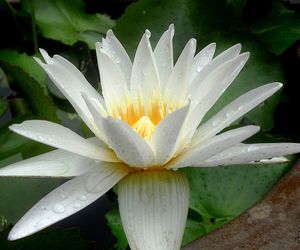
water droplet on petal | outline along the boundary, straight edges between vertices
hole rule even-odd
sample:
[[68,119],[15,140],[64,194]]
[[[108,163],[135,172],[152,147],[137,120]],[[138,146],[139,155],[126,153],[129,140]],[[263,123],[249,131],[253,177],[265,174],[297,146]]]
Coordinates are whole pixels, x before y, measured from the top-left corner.
[[115,58],[115,62],[118,64],[119,64],[121,60],[119,59],[121,58]]
[[46,211],[48,209],[44,206],[41,206],[41,210]]
[[234,111],[232,110],[226,112],[226,117],[229,118],[233,115]]
[[60,196],[63,200],[64,199],[66,198],[65,194],[60,194]]
[[48,218],[44,218],[42,219],[35,224],[35,227],[39,229],[42,228],[43,228],[51,224],[52,224],[52,220]]
[[55,204],[54,208],[53,206],[53,211],[57,213],[64,213],[65,211],[65,206],[61,204]]
[[243,108],[243,106],[239,106],[238,109],[240,112]]
[[197,67],[196,72],[198,72],[199,73],[202,69],[201,65],[200,67]]
[[73,206],[74,208],[78,208],[77,209],[82,207],[82,204],[78,202],[75,202]]
[[87,196],[83,195],[81,195],[77,198],[82,201],[86,201],[88,199]]
[[220,120],[218,119],[214,119],[212,123],[212,127],[213,125],[214,127],[218,125],[220,122]]
[[253,151],[257,149],[257,146],[255,145],[250,145],[249,147],[248,145],[247,151],[249,152]]

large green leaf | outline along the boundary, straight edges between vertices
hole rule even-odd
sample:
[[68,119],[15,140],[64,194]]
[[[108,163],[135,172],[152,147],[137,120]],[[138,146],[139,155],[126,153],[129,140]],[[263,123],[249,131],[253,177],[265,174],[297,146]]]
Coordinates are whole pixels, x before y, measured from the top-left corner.
[[[113,27],[114,23],[108,16],[99,14],[92,15],[86,13],[83,1],[79,0],[45,0],[41,1],[37,0],[23,0],[22,4],[25,10],[30,13],[34,10],[36,23],[40,29],[44,37],[60,41],[68,45],[71,45],[78,41],[83,41],[87,43],[91,49],[95,49],[95,43],[100,40],[102,36],[109,28]],[[33,1],[33,6],[31,5]]]
[[300,39],[300,15],[296,11],[289,8],[281,1],[272,1],[272,8],[265,17],[258,20],[251,26],[253,32],[258,35],[271,51],[278,55],[279,55],[292,45],[295,42]]
[[12,50],[0,50],[0,65],[4,70],[8,74],[12,76],[13,82],[16,86],[18,90],[20,95],[27,97],[30,105],[30,107],[34,114],[52,121],[58,121],[56,114],[57,109],[53,103],[44,82],[46,78],[46,74],[34,60],[32,57],[25,54],[21,54],[16,51]]
[[[117,35],[128,50],[132,57],[142,33],[146,28],[151,31],[153,45],[157,42],[162,33],[168,26],[171,22],[175,24],[174,50],[177,56],[189,38],[193,37],[197,38],[199,49],[211,42],[217,41],[217,50],[219,52],[237,43],[242,43],[243,47],[243,51],[251,51],[251,58],[240,75],[207,116],[207,118],[228,103],[246,91],[270,82],[279,81],[283,81],[283,74],[279,64],[277,58],[267,51],[256,36],[250,34],[241,24],[241,20],[230,14],[231,11],[225,1],[216,0],[210,1],[182,0],[170,0],[160,1],[142,0],[127,7],[125,14],[118,20],[114,29]],[[268,100],[265,104],[245,116],[252,122],[259,125],[267,131],[273,127],[272,114],[278,101],[278,94]]]

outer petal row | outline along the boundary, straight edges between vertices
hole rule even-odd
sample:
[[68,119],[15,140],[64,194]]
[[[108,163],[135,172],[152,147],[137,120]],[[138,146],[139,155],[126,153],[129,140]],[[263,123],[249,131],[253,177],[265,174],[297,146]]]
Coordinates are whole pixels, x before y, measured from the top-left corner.
[[122,164],[111,163],[101,166],[101,168],[97,168],[90,171],[65,183],[46,196],[26,213],[10,232],[9,237],[8,235],[9,240],[15,240],[30,235],[43,229],[77,212],[89,205],[105,193],[129,173],[129,169]]

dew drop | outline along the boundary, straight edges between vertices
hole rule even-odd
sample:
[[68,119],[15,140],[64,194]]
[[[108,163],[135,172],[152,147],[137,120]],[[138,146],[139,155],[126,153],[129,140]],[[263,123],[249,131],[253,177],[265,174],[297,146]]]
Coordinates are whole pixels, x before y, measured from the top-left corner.
[[249,152],[253,151],[257,149],[257,146],[253,145],[249,145],[251,146],[248,146],[247,151]]
[[48,218],[44,218],[42,219],[35,224],[35,227],[39,229],[47,226],[50,224],[52,224],[52,220]]
[[220,120],[216,119],[214,121],[213,119],[212,126],[215,126],[213,127],[217,126],[220,122]]
[[120,58],[115,58],[115,61],[117,64],[120,63],[121,59],[120,61]]
[[65,194],[60,194],[60,196],[63,200],[64,199],[66,198]]
[[227,111],[225,115],[226,115],[227,118],[230,118],[234,112],[233,110],[229,110],[231,111]]
[[200,67],[197,67],[196,72],[198,72],[199,73],[202,69],[201,65]]
[[64,213],[65,211],[65,209],[64,205],[59,204],[55,204],[54,208],[53,206],[53,211],[57,213]]
[[82,201],[86,201],[88,199],[87,196],[83,195],[81,195],[77,198]]
[[243,108],[243,106],[239,106],[238,109],[240,112]]
[[75,202],[73,206],[74,208],[78,208],[77,209],[82,207],[82,204],[78,202]]
[[47,209],[45,206],[41,206],[41,210],[44,211],[48,210]]

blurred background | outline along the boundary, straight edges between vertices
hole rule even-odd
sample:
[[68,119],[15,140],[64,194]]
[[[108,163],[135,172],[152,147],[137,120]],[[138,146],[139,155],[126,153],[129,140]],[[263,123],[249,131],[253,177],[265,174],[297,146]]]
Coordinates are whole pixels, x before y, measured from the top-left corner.
[[[176,59],[187,41],[192,37],[197,39],[197,52],[211,42],[217,42],[217,54],[236,43],[241,43],[243,47],[242,51],[250,51],[251,55],[250,59],[241,73],[228,90],[206,116],[205,121],[222,107],[246,91],[267,83],[277,81],[285,83],[284,89],[252,111],[232,126],[255,124],[260,126],[263,130],[250,141],[260,142],[289,141],[300,142],[300,128],[297,121],[300,105],[299,93],[300,47],[300,1],[296,0],[212,0],[208,1],[190,0],[16,0],[8,1],[0,0],[0,167],[52,150],[52,148],[22,137],[8,130],[9,125],[31,119],[44,119],[62,124],[85,137],[93,136],[68,102],[33,59],[34,56],[40,57],[38,48],[44,48],[50,55],[59,54],[71,61],[101,94],[101,88],[95,53],[95,42],[100,41],[109,28],[113,30],[133,60],[136,47],[145,29],[149,29],[152,33],[151,40],[153,48],[161,35],[171,23],[175,23],[174,51]],[[116,194],[113,190],[82,211],[39,233],[15,242],[9,242],[5,239],[11,227],[30,207],[46,194],[65,181],[60,179],[0,178],[0,249],[126,249],[127,244],[120,222],[117,206]],[[185,245],[221,226],[237,216],[263,197],[292,166],[298,156],[293,156],[289,163],[264,166],[233,166],[211,169],[188,169],[182,170],[189,176],[191,188],[191,198],[189,215],[183,243]]]

